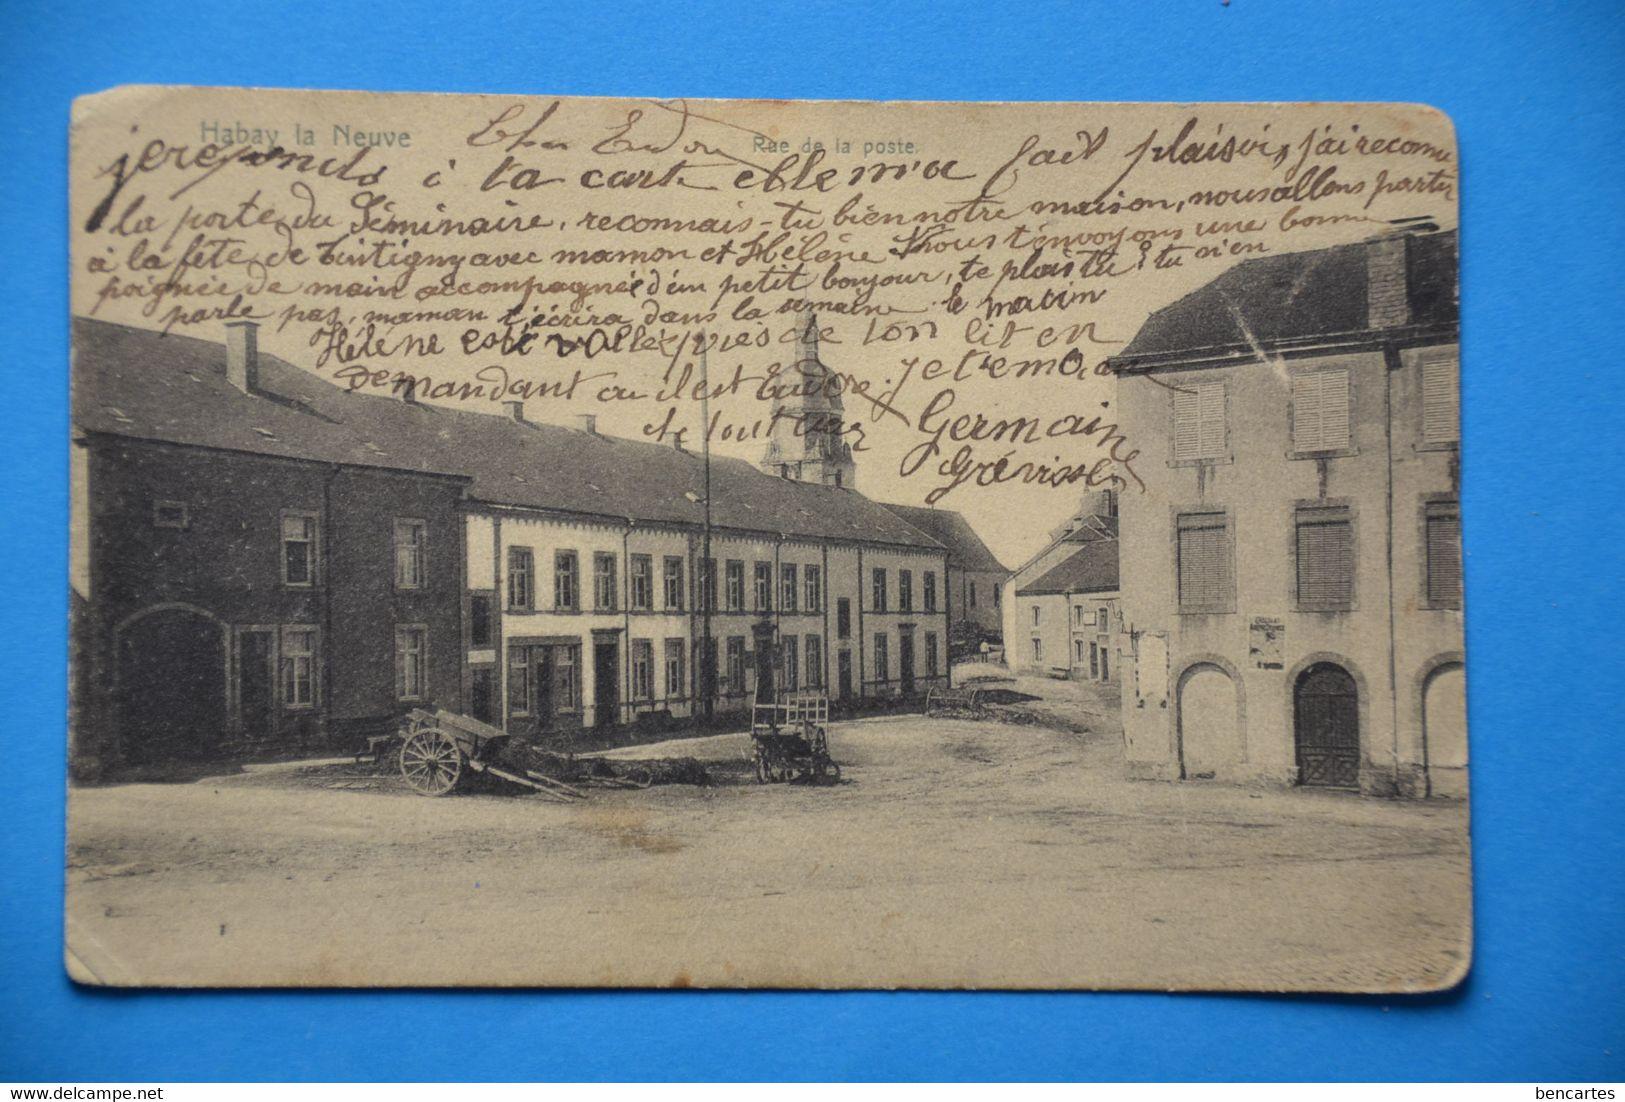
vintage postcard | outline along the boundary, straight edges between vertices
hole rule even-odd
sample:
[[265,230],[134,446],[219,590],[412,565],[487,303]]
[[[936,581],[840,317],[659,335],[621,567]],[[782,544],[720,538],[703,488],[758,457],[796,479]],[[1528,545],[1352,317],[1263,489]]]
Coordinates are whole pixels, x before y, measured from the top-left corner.
[[128,87],[79,100],[71,134],[72,617],[66,955],[74,979],[104,985],[401,985],[1100,988],[1409,992],[1453,986],[1472,957],[1458,400],[1458,156],[1449,119],[1422,105],[739,102]]

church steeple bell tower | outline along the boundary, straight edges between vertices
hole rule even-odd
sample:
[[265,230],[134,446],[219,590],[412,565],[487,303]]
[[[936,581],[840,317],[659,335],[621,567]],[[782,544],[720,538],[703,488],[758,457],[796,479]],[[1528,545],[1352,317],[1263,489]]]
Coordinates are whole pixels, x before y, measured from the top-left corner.
[[855,487],[855,466],[850,447],[842,438],[844,415],[840,381],[820,360],[818,327],[815,313],[808,308],[798,315],[791,361],[778,373],[769,443],[758,466],[765,472],[784,478],[846,488]]

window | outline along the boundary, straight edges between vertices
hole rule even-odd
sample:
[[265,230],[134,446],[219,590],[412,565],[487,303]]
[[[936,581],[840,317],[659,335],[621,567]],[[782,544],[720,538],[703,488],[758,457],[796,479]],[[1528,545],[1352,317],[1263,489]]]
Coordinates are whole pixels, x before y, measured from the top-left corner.
[[799,583],[798,568],[796,564],[781,564],[781,609],[786,612],[795,612],[797,608]]
[[1109,624],[1110,620],[1108,608],[1104,606],[1100,606],[1097,611],[1096,624],[1099,630],[1103,632],[1109,630]]
[[631,693],[634,700],[652,700],[654,695],[653,680],[653,648],[651,640],[633,640],[631,652]]
[[1221,381],[1176,384],[1173,390],[1174,437],[1173,442],[1173,461],[1178,462],[1224,458],[1226,446],[1225,387]]
[[798,639],[792,635],[787,635],[781,640],[782,658],[782,688],[786,691],[795,691],[798,687],[799,656]]
[[1462,605],[1462,565],[1460,545],[1460,523],[1458,502],[1429,502],[1425,507],[1426,602],[1429,607],[1440,609],[1460,609]]
[[877,681],[884,682],[889,681],[888,637],[884,634],[877,634],[874,639],[874,660],[875,676]]
[[631,555],[629,565],[629,587],[628,600],[630,609],[638,611],[650,611],[653,607],[652,558],[647,555]]
[[667,639],[665,643],[665,662],[666,696],[670,698],[679,699],[683,697],[685,680],[684,669],[684,645],[681,639]]
[[664,607],[669,610],[682,610],[684,606],[684,561],[681,557],[669,556],[664,558],[663,571]]
[[994,609],[1000,609],[1002,602],[1002,592],[1000,587],[996,585],[992,592],[993,602]]
[[154,527],[185,529],[189,527],[189,511],[186,504],[175,501],[164,500],[153,503],[153,523]]
[[553,707],[555,711],[575,711],[579,705],[578,660],[579,647],[574,645],[551,647],[554,666]]
[[573,551],[560,551],[555,553],[555,590],[554,599],[555,609],[559,611],[576,611],[579,607],[579,571],[577,554]]
[[1322,611],[1352,608],[1354,584],[1354,558],[1352,521],[1347,508],[1317,507],[1298,509],[1295,515],[1296,600],[1301,609]]
[[925,672],[927,677],[935,677],[938,673],[939,654],[938,649],[938,638],[936,634],[928,632],[925,636]]
[[1088,622],[1086,619],[1086,610],[1080,606],[1074,608],[1074,614],[1075,626],[1085,626]]
[[937,597],[936,576],[934,572],[928,571],[923,573],[923,606],[925,612],[930,613],[937,611]]
[[699,560],[699,570],[697,604],[704,609],[715,610],[717,591],[717,567],[715,558]]
[[288,708],[307,708],[314,706],[314,669],[316,632],[313,627],[283,627],[281,640],[282,704]]
[[508,553],[508,608],[518,610],[528,610],[534,608],[534,560],[531,548],[511,547]]
[[851,603],[849,598],[837,598],[836,616],[837,638],[842,640],[851,638]]
[[471,648],[482,648],[491,646],[493,641],[492,620],[492,597],[484,594],[474,594],[469,597],[469,621],[470,625],[469,644]]
[[1085,640],[1081,639],[1077,639],[1074,644],[1075,654],[1075,658],[1079,664],[1083,661],[1085,650]]
[[769,611],[772,606],[772,564],[765,562],[756,562],[754,568],[755,607],[756,611]]
[[804,569],[805,611],[812,613],[821,612],[822,606],[821,567],[808,564]]
[[913,611],[912,572],[906,569],[899,571],[898,606],[900,612],[909,613]]
[[1041,662],[1043,657],[1042,644],[1042,640],[1036,637],[1031,639],[1032,657],[1035,662]]
[[1041,618],[1041,607],[1035,604],[1031,609],[1032,615],[1032,622],[1033,626],[1039,626]]
[[975,581],[968,582],[968,599],[967,603],[968,607],[973,609],[977,607],[977,593]]
[[823,671],[822,666],[822,641],[819,635],[810,635],[805,636],[806,683],[808,688],[822,688]]
[[1228,516],[1220,512],[1180,514],[1177,519],[1177,582],[1180,613],[1228,612],[1232,603],[1232,584]]
[[1425,445],[1448,445],[1459,441],[1459,396],[1458,365],[1455,357],[1447,353],[1430,353],[1421,358],[1422,420],[1422,438]]
[[289,586],[310,586],[315,583],[316,561],[317,520],[314,514],[291,513],[283,514],[281,523],[283,552],[282,563],[282,582]]
[[529,689],[530,675],[529,649],[524,647],[512,647],[509,654],[508,701],[510,716],[528,716],[530,712],[530,693]]
[[617,607],[616,560],[614,554],[598,552],[593,554],[594,578],[594,606],[596,610],[604,611],[613,610]]
[[397,626],[395,640],[397,697],[402,700],[422,700],[427,694],[427,628],[422,625]]
[[1099,658],[1100,660],[1100,653],[1098,643],[1090,643],[1089,654],[1090,677],[1099,677],[1100,671]]
[[396,519],[394,523],[394,584],[397,589],[421,589],[425,580],[425,560],[426,524],[423,520],[405,519]]
[[736,695],[742,695],[746,692],[745,675],[745,648],[746,642],[744,636],[732,636],[727,639],[726,648],[727,674],[727,684],[729,692]]
[[1350,372],[1346,369],[1331,369],[1294,374],[1291,380],[1291,415],[1293,447],[1297,453],[1310,453],[1347,450],[1350,446]]
[[729,611],[743,611],[745,607],[745,595],[744,562],[739,560],[728,560],[725,565],[725,594],[726,606]]
[[872,573],[872,609],[877,612],[885,612],[887,608],[887,575],[884,568],[875,568]]

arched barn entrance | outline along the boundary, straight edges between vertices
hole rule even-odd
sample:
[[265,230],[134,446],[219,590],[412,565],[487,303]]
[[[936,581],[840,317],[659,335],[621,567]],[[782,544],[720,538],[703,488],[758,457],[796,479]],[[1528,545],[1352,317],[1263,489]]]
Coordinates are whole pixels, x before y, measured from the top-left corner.
[[117,642],[117,698],[120,740],[126,758],[133,762],[205,758],[216,752],[226,732],[226,659],[223,626],[203,611],[187,608],[165,608],[144,615],[120,629]]
[[1358,724],[1358,691],[1354,679],[1347,670],[1333,663],[1323,662],[1310,667],[1301,674],[1296,683],[1294,701],[1296,756],[1300,785],[1357,788],[1359,781],[1360,743]]
[[1181,776],[1188,779],[1206,779],[1239,762],[1243,755],[1237,717],[1237,689],[1230,675],[1217,665],[1202,663],[1189,668],[1181,677],[1178,690],[1178,724]]

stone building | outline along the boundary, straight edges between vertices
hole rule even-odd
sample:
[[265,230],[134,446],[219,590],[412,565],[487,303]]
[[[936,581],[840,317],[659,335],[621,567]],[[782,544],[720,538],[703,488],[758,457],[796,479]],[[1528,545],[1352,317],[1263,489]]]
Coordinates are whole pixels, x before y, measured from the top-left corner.
[[1112,362],[1122,428],[1140,447],[1137,469],[1147,492],[1125,495],[1120,520],[1123,622],[1132,666],[1123,670],[1123,710],[1128,760],[1144,776],[1348,787],[1385,795],[1462,794],[1466,761],[1459,491],[1457,235],[1422,224],[1360,243],[1248,260],[1150,318],[1131,343]]
[[1120,627],[1117,495],[1113,490],[1087,492],[1078,510],[1053,532],[1049,544],[1013,574],[1006,586],[1004,635],[1006,664],[1015,671],[1113,683],[1118,681],[1117,651]]
[[448,706],[518,732],[681,720],[709,710],[744,708],[756,693],[819,687],[848,700],[915,695],[947,679],[947,549],[849,486],[770,477],[740,459],[712,460],[712,558],[702,556],[705,467],[695,451],[603,435],[590,415],[569,426],[533,422],[514,401],[500,415],[421,403],[407,386],[397,395],[354,393],[259,351],[252,323],[231,326],[226,344],[79,319],[74,340],[73,732],[81,771],[145,759],[354,747],[413,707]]
[[989,549],[961,513],[951,510],[883,503],[885,507],[914,527],[930,535],[948,551],[949,630],[957,645],[973,649],[983,641],[998,642],[1003,632],[1002,612],[1004,587],[1011,573]]

